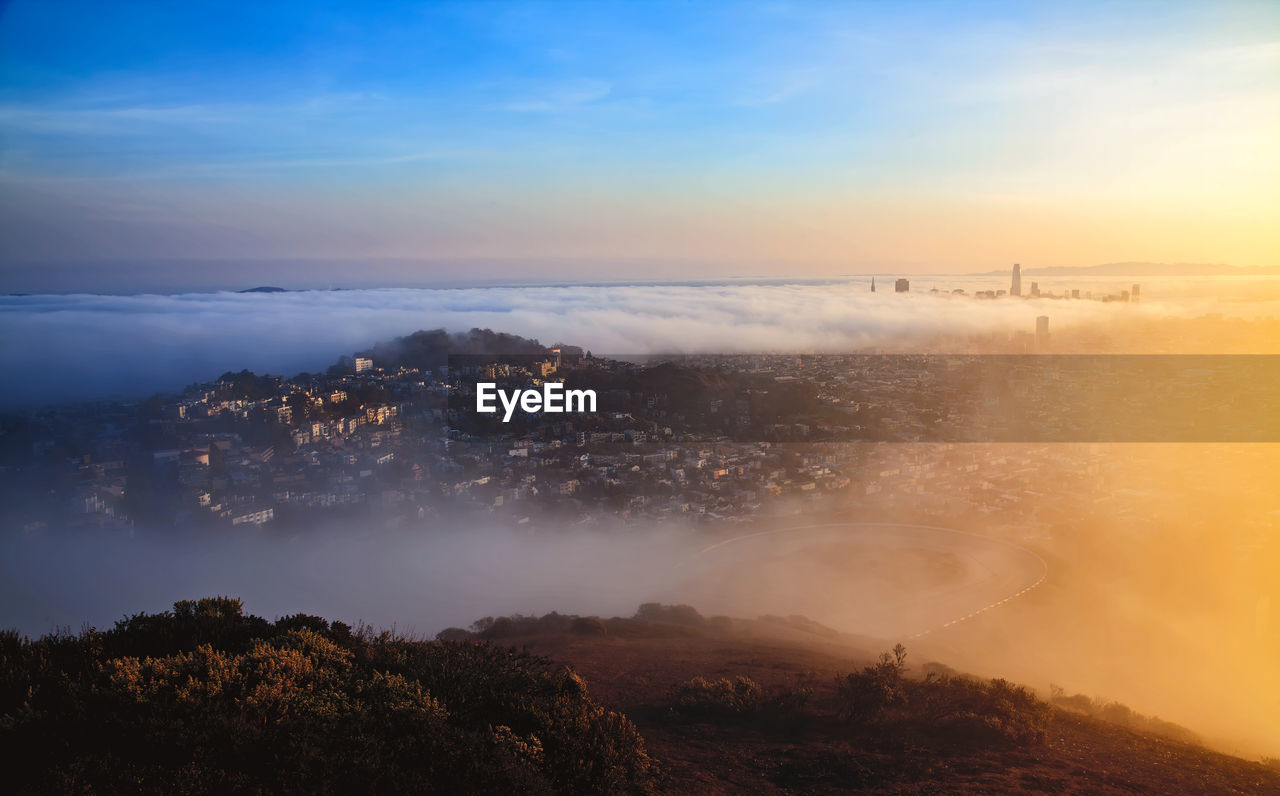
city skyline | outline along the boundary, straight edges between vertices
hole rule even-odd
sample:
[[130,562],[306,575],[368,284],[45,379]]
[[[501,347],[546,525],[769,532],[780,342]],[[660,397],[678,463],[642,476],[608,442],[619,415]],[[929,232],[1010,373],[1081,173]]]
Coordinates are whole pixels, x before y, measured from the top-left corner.
[[0,229],[5,273],[46,273],[47,290],[112,280],[126,290],[197,284],[208,268],[251,262],[264,283],[322,284],[343,268],[377,284],[440,282],[462,269],[470,278],[506,281],[985,271],[1015,261],[1057,267],[1129,260],[1275,265],[1280,123],[1280,10],[1269,4],[974,5],[891,8],[873,4],[678,5],[442,4],[327,9],[133,6],[99,19],[90,9],[15,2],[0,17]]

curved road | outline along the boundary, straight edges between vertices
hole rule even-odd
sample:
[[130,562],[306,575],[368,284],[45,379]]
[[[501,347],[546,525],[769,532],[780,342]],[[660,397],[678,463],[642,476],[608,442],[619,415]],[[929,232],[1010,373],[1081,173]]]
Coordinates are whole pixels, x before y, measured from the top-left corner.
[[715,613],[802,615],[842,631],[886,638],[916,638],[962,622],[1014,600],[1040,585],[1047,577],[1048,565],[1039,555],[1023,546],[965,531],[928,525],[848,522],[790,527],[743,535],[711,544],[686,563],[689,575],[678,588],[681,598]]

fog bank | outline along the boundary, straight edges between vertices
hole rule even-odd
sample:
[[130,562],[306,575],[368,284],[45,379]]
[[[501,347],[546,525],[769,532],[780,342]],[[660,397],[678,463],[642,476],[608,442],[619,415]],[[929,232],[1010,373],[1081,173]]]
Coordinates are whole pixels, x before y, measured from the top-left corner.
[[[215,378],[224,371],[245,369],[282,375],[324,369],[342,355],[418,329],[445,328],[455,332],[480,326],[540,339],[543,343],[568,342],[605,354],[704,352],[841,351],[936,335],[1034,329],[1035,316],[1050,313],[1055,329],[1116,317],[1117,313],[1196,315],[1213,312],[1246,316],[1280,315],[1280,280],[1147,280],[1142,304],[1126,305],[1086,301],[985,301],[927,293],[931,289],[994,290],[1008,288],[1006,277],[938,277],[916,279],[909,294],[894,294],[891,281],[881,278],[877,293],[869,293],[869,278],[850,278],[844,281],[437,289],[387,289],[241,294],[231,292],[116,296],[76,294],[0,297],[0,366],[8,376],[0,390],[0,408],[113,396],[141,396]],[[1042,280],[1043,291],[1075,286],[1101,294],[1128,288],[1127,279],[1096,277],[1087,282],[1063,278]]]

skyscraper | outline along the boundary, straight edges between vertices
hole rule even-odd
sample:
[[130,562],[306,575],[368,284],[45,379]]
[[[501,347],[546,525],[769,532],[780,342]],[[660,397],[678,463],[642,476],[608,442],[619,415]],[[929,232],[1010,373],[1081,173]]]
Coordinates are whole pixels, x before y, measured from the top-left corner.
[[909,281],[905,278],[898,278],[895,283],[895,292],[902,293],[909,292]]
[[1021,281],[1020,264],[1014,264],[1012,270],[1012,281],[1009,293],[1012,296],[1021,296]]
[[1037,350],[1042,351],[1047,350],[1049,341],[1049,316],[1038,316],[1036,319],[1036,342]]
[[875,291],[876,293],[875,280],[873,275],[871,282],[871,287],[870,292],[874,293]]
[[1130,294],[1132,302],[1138,302],[1140,295],[1140,284],[1133,284],[1132,289]]

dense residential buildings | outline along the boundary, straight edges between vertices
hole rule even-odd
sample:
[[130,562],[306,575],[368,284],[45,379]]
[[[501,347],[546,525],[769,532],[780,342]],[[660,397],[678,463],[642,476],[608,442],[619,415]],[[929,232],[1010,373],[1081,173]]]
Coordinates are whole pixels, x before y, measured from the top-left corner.
[[[290,378],[231,372],[177,394],[144,400],[51,407],[0,417],[0,484],[5,522],[32,534],[55,525],[127,529],[139,527],[187,530],[306,528],[329,518],[372,526],[446,522],[473,515],[537,527],[583,522],[640,522],[676,518],[715,523],[750,521],[803,508],[867,514],[910,511],[921,517],[969,516],[1017,518],[1067,510],[1087,494],[1086,485],[1024,500],[1045,469],[1086,480],[1097,459],[1087,446],[1038,445],[1036,439],[1069,441],[1096,424],[1097,385],[1023,377],[1051,358],[1013,357],[971,379],[966,370],[985,355],[1043,352],[1049,340],[1046,314],[1030,332],[920,340],[917,353],[689,355],[646,364],[551,351],[518,364],[496,360],[430,368],[346,366]],[[1184,350],[1188,340],[1206,340],[1219,349],[1280,331],[1276,321],[1217,318],[1148,321],[1102,338],[1070,327],[1053,338],[1055,354],[1141,342],[1151,351]],[[509,424],[484,425],[466,413],[479,379],[536,387],[549,378],[593,386],[601,397],[595,412],[516,415]],[[928,357],[924,351],[971,351],[976,356]],[[1019,442],[1008,452],[992,455],[993,440]],[[1072,401],[1070,390],[1088,386],[1089,400]],[[1008,416],[1010,394],[1024,401]],[[1106,385],[1114,374],[1101,372],[1096,384]],[[1195,394],[1191,383],[1174,394]]]

